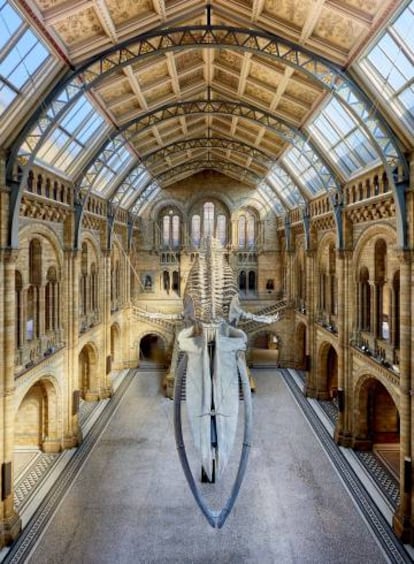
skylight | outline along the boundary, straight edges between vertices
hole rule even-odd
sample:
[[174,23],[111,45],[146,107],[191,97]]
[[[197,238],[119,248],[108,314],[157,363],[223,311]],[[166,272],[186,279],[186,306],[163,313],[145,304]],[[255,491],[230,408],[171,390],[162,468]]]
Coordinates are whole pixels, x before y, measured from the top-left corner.
[[266,182],[262,182],[257,188],[259,193],[265,201],[277,215],[283,215],[286,211],[278,198],[270,187]]
[[370,78],[378,94],[390,105],[411,133],[414,123],[414,1],[411,1],[407,7],[393,23],[387,27],[385,32],[376,43],[365,55],[360,61],[360,66],[366,76]]
[[31,79],[50,57],[49,51],[9,2],[0,0],[0,117],[19,95],[23,94]]
[[268,174],[267,179],[276,192],[280,194],[281,198],[291,207],[295,207],[298,205],[302,205],[306,202],[299,190],[285,170],[284,170],[278,165],[274,165],[270,173]]
[[127,209],[132,203],[134,199],[142,188],[147,184],[150,179],[149,173],[145,170],[136,178],[134,183],[131,183],[129,187],[125,193],[120,203],[120,206]]
[[107,127],[103,118],[89,100],[83,94],[65,115],[61,121],[44,142],[38,153],[38,159],[57,169],[71,175],[79,166],[79,155],[85,156],[93,143],[102,138]]
[[347,177],[360,170],[379,158],[376,152],[365,134],[361,129],[357,121],[347,111],[337,99],[331,98],[329,102],[320,113],[313,121],[309,128],[323,146],[327,148],[328,152],[344,174]]
[[313,197],[326,190],[321,176],[309,156],[313,153],[314,157],[316,157],[309,145],[305,143],[301,151],[294,146],[285,153],[282,160],[287,166],[290,172],[292,172],[294,177],[296,177],[310,193]]
[[100,154],[101,168],[94,181],[92,186],[92,190],[104,196],[110,195],[112,188],[113,188],[117,178],[122,172],[126,170],[127,166],[131,164],[134,158],[127,148],[124,143],[120,140],[115,150],[105,150]]

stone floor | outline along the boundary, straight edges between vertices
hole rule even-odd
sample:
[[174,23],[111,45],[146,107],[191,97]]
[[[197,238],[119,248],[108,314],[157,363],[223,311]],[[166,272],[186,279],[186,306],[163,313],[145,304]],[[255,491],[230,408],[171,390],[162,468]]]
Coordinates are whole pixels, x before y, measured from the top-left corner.
[[55,563],[204,563],[348,563],[380,563],[385,561],[380,549],[359,514],[284,383],[275,371],[262,370],[256,373],[257,391],[254,398],[255,438],[246,478],[234,510],[222,530],[211,529],[197,508],[184,479],[175,450],[172,422],[172,402],[163,398],[160,391],[161,375],[147,370],[138,374],[124,396],[115,417],[110,422],[29,559],[32,564]]

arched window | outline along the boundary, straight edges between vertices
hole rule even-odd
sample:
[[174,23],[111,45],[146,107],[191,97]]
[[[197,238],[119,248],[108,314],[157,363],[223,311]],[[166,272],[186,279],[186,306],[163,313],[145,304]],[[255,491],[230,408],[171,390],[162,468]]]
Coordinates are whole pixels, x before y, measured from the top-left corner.
[[249,271],[248,276],[248,290],[251,292],[255,292],[256,290],[256,275],[255,271]]
[[169,215],[165,215],[163,218],[162,230],[163,246],[168,247],[170,244],[170,223],[171,219]]
[[36,336],[36,330],[37,296],[37,290],[35,286],[31,285],[28,289],[27,294],[27,305],[26,328],[26,341],[32,341]]
[[16,297],[15,304],[16,310],[15,314],[16,322],[16,347],[20,347],[23,345],[22,324],[23,307],[22,306],[22,298],[23,282],[21,273],[17,270],[15,273],[15,289]]
[[34,239],[30,242],[29,249],[29,279],[30,283],[37,286],[41,286],[41,274],[42,270],[41,257],[41,244],[38,239]]
[[328,286],[329,284],[328,293],[329,293],[328,300],[330,313],[334,315],[337,313],[337,289],[336,266],[336,257],[334,244],[329,247],[329,269]]
[[245,271],[241,271],[239,275],[239,287],[240,291],[246,291],[246,273]]
[[173,248],[177,248],[180,244],[180,219],[178,215],[174,215],[172,219],[172,244]]
[[375,276],[374,295],[375,299],[374,303],[375,311],[375,335],[380,338],[389,338],[388,302],[387,297],[384,292],[384,288],[386,276],[386,265],[387,247],[385,241],[382,239],[378,239],[375,244]]
[[191,237],[192,245],[199,248],[201,236],[201,220],[199,215],[194,215],[193,217],[192,215],[191,228]]
[[226,230],[226,216],[223,214],[219,214],[217,218],[216,238],[218,239],[223,246],[226,245],[227,241]]
[[360,272],[359,283],[359,313],[360,321],[359,326],[362,331],[371,331],[371,294],[369,280],[369,273],[367,267],[362,267]]
[[179,291],[179,272],[177,271],[173,271],[172,280],[172,290],[178,293]]
[[204,214],[203,217],[203,233],[204,237],[213,236],[214,234],[214,204],[211,202],[206,202],[203,207]]
[[247,218],[246,232],[247,246],[250,248],[254,247],[255,239],[255,220],[253,215],[249,214],[248,213]]
[[80,292],[81,312],[82,316],[87,314],[88,306],[88,282],[87,278],[88,270],[88,251],[87,244],[83,242],[82,246],[81,257],[81,271]]
[[398,270],[394,275],[393,279],[392,292],[392,323],[391,342],[394,347],[399,348],[400,344],[400,271]]
[[168,271],[164,271],[163,274],[163,287],[166,292],[169,293],[170,287],[170,275]]
[[246,218],[243,214],[239,219],[238,226],[238,245],[240,248],[244,248],[246,243]]
[[91,268],[91,303],[92,311],[96,312],[98,309],[98,282],[97,271],[95,263],[92,263]]
[[54,267],[50,267],[47,274],[47,282],[45,290],[45,327],[46,331],[49,331],[57,329],[57,309],[58,305],[57,300],[57,279],[56,270]]

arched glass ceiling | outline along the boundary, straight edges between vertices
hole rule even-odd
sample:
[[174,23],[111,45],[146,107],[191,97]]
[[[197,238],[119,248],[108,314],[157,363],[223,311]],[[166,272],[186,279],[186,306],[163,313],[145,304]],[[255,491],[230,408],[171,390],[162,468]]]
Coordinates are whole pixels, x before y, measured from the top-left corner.
[[339,167],[345,178],[363,169],[374,162],[381,160],[379,156],[366,135],[356,120],[336,98],[331,98],[322,110],[316,116],[309,125],[309,130],[317,139],[331,157],[335,164]]
[[299,149],[295,147],[290,148],[284,155],[282,160],[294,178],[298,180],[300,184],[304,187],[311,197],[317,196],[325,191],[326,187],[320,174],[315,166],[315,162],[310,157],[311,152],[309,146],[306,142],[303,147],[304,148]]
[[[302,193],[310,197],[317,196],[328,188],[326,180],[331,173],[319,161],[312,148],[313,140],[329,155],[327,166],[333,164],[342,178],[346,179],[373,163],[378,156],[360,122],[338,101],[330,95],[326,104],[308,123],[309,143],[301,143],[286,150],[279,163],[288,171],[288,175],[275,165],[268,177],[271,187],[266,185],[264,192],[269,197],[277,193],[286,207],[293,207],[299,203]],[[91,97],[83,93],[52,127],[36,157],[40,164],[45,163],[73,179],[77,179],[97,147],[101,147],[105,138],[115,131],[108,125],[94,101],[94,89]],[[0,0],[0,53],[0,84],[6,94],[12,85],[12,80],[17,80],[15,88],[24,91],[32,82],[29,78],[41,78],[39,72],[51,58],[50,52],[31,30],[11,4]],[[394,85],[393,101],[399,104],[406,103],[406,110],[412,107],[413,58],[412,39],[407,39],[413,16],[412,2],[404,12],[386,31],[364,59],[371,70]],[[134,200],[147,183],[150,176],[138,176],[126,186],[123,177],[137,160],[136,153],[130,150],[123,137],[116,151],[105,148],[98,158],[85,172],[85,180],[81,184],[87,191],[91,190],[105,197],[112,198],[119,191],[123,195],[116,200],[123,207],[135,206]],[[388,61],[383,68],[376,63],[379,55]],[[13,106],[13,97],[4,101],[4,108]],[[155,192],[144,189],[145,194],[152,197]],[[333,78],[328,72],[326,79],[332,82]],[[6,95],[0,90],[0,101]],[[312,59],[308,59],[309,70],[312,66]],[[345,100],[347,94],[342,94],[340,99]],[[347,91],[346,83],[341,92]],[[138,200],[144,197],[144,193],[138,196]],[[354,99],[354,111],[357,106]],[[66,102],[62,99],[55,102]]]
[[401,13],[385,30],[379,38],[360,60],[359,65],[378,95],[392,108],[411,136],[413,135],[414,119],[414,3],[412,0]]
[[109,131],[109,127],[94,105],[83,94],[56,126],[45,141],[38,154],[38,162],[42,162],[71,177],[78,171],[92,149]]
[[257,189],[259,193],[265,202],[277,215],[281,215],[285,214],[287,210],[283,206],[280,199],[270,186],[269,186],[266,181],[260,183]]
[[297,186],[293,181],[289,174],[278,165],[277,164],[272,167],[272,169],[266,178],[268,182],[275,190],[276,194],[280,194],[281,198],[287,203],[290,208],[296,207],[299,205],[304,205],[305,201]]
[[16,10],[9,2],[0,0],[0,117],[19,99],[23,99],[28,92],[35,90],[31,81],[36,75],[44,66],[46,62],[52,58],[47,46],[42,42]]

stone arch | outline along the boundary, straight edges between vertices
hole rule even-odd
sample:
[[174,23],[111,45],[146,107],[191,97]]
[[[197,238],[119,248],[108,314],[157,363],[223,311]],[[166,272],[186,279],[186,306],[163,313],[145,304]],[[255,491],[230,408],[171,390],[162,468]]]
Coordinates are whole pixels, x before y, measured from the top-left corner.
[[116,369],[122,361],[121,348],[121,330],[119,325],[116,321],[111,325],[110,332],[110,349],[112,361],[112,368]]
[[[355,387],[354,396],[354,433],[353,448],[361,450],[373,450],[378,455],[394,474],[398,477],[399,467],[399,453],[400,425],[399,410],[395,395],[387,382],[372,374],[365,374],[359,378]],[[383,448],[388,444],[395,445],[394,448]]]
[[188,199],[186,206],[185,213],[186,216],[189,217],[195,213],[197,213],[197,210],[202,207],[203,203],[207,201],[211,201],[214,203],[218,203],[225,208],[228,213],[230,218],[232,208],[233,210],[235,205],[231,197],[221,192],[214,190],[210,190],[208,198],[205,193],[196,193]]
[[359,267],[366,263],[362,259],[362,253],[364,252],[365,248],[368,243],[377,239],[383,238],[389,247],[396,243],[397,234],[395,229],[391,226],[384,223],[378,222],[375,226],[371,226],[364,230],[356,242],[353,255],[353,272],[356,273],[359,269]]
[[59,452],[61,449],[61,422],[62,418],[58,388],[54,379],[48,376],[44,376],[36,380],[25,393],[16,410],[15,417],[15,445],[18,447],[27,447],[38,448],[45,452]]
[[154,203],[150,209],[150,217],[153,221],[157,221],[158,217],[162,213],[163,209],[171,208],[175,208],[179,211],[182,218],[184,218],[186,212],[183,203],[178,200],[174,198],[167,198],[159,201],[154,201]]
[[250,364],[256,366],[278,366],[280,354],[280,339],[276,332],[266,328],[255,332],[249,336],[248,347],[248,359]]
[[139,362],[144,361],[154,362],[160,364],[165,364],[167,361],[167,357],[169,346],[166,337],[157,331],[149,330],[141,335],[138,342],[138,356]]
[[89,262],[95,262],[100,258],[101,252],[100,244],[96,237],[91,233],[83,231],[81,237],[79,248],[80,249],[82,248],[82,244],[85,243],[91,246],[93,250],[95,257],[89,257]]
[[317,357],[317,389],[318,399],[327,400],[335,398],[337,394],[338,384],[338,354],[336,348],[332,343],[325,341],[320,345]]
[[98,369],[99,353],[94,343],[90,342],[83,346],[79,354],[79,370],[78,375],[79,379],[78,383],[81,396],[85,401],[94,401],[99,399],[98,388],[99,377],[98,374]]
[[53,228],[47,225],[43,225],[35,222],[24,226],[20,230],[19,237],[21,242],[25,239],[29,241],[34,238],[45,238],[52,247],[55,253],[58,264],[59,272],[59,276],[60,276],[63,263],[63,253],[62,242],[59,236]]

